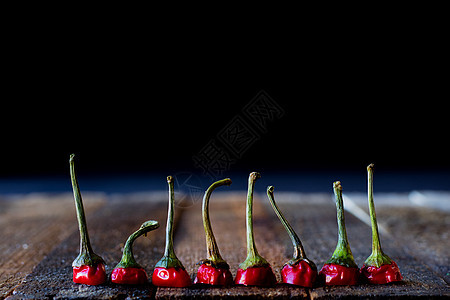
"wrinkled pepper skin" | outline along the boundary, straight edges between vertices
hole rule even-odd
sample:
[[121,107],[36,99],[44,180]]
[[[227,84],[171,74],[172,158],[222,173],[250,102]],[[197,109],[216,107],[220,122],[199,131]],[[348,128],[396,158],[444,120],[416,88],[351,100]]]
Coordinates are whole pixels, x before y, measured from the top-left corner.
[[250,267],[245,270],[239,268],[237,272],[235,280],[235,284],[241,285],[252,286],[272,286],[276,284],[276,278],[270,266],[264,266],[262,267]]
[[315,282],[317,278],[317,269],[312,267],[307,261],[303,260],[293,265],[287,264],[286,263],[281,272],[282,278],[283,283],[291,284],[309,288],[313,287]]
[[103,263],[99,263],[91,266],[85,265],[78,267],[73,267],[73,282],[82,284],[91,285],[97,285],[105,283],[107,279],[105,268]]
[[203,284],[216,285],[225,286],[229,286],[233,284],[233,280],[232,275],[229,269],[223,268],[215,268],[212,266],[206,264],[202,264],[197,271],[197,275],[194,281],[194,284],[200,283]]
[[320,280],[326,284],[324,285],[356,285],[359,281],[359,277],[360,273],[358,268],[348,267],[341,265],[331,263],[325,264],[322,268],[319,273],[319,277],[322,279]]
[[368,283],[375,284],[386,284],[392,282],[402,281],[403,278],[397,265],[393,260],[392,263],[383,265],[378,268],[375,266],[368,266],[364,265],[360,270],[361,274]]
[[159,267],[155,267],[152,277],[152,284],[156,286],[163,287],[187,287],[192,284],[191,279],[189,275],[185,269],[171,267],[167,268]]
[[113,283],[122,284],[144,284],[148,282],[148,277],[146,272],[143,268],[139,268],[129,267],[127,268],[116,268],[112,271],[111,276],[111,280]]

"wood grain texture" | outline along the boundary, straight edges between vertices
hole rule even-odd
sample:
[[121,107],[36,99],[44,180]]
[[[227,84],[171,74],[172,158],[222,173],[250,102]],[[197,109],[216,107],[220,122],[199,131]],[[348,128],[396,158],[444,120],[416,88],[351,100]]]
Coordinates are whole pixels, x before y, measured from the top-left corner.
[[[381,236],[383,250],[399,264],[405,282],[380,286],[364,285],[349,287],[318,287],[307,289],[279,284],[270,288],[235,286],[225,288],[198,286],[187,288],[155,288],[150,283],[137,287],[123,286],[110,283],[93,287],[73,283],[71,263],[78,253],[79,237],[71,194],[42,196],[37,202],[31,195],[28,203],[0,200],[0,228],[2,243],[0,286],[10,299],[153,299],[204,298],[224,299],[235,298],[266,299],[293,298],[316,299],[382,299],[449,298],[450,293],[445,273],[448,263],[448,242],[445,238],[449,215],[443,212],[436,214],[411,207],[387,208],[377,207],[378,219],[388,230],[390,234]],[[87,212],[87,221],[94,251],[105,259],[108,275],[120,259],[122,248],[128,236],[146,220],[154,219],[160,222],[160,228],[150,233],[148,237],[136,240],[134,251],[136,260],[145,267],[150,277],[154,265],[163,255],[167,209],[167,194],[140,193],[133,194],[99,195],[97,202],[83,194]],[[316,263],[319,269],[333,252],[337,241],[336,210],[331,194],[301,194],[279,195],[274,193],[279,206],[302,240],[307,256]],[[246,258],[245,212],[246,192],[213,192],[210,203],[210,211],[212,227],[223,258],[227,261],[234,277],[239,264]],[[291,258],[293,250],[290,239],[274,213],[265,194],[255,194],[254,211],[254,225],[256,245],[260,254],[270,262],[279,281],[280,270],[284,263]],[[201,204],[199,199],[186,205],[178,202],[175,208],[175,251],[193,279],[198,267],[197,262],[206,257],[206,246],[201,214]],[[360,267],[371,251],[371,228],[346,211],[346,224],[349,240],[356,262]],[[56,210],[52,213],[46,208],[50,205]],[[20,260],[25,262],[22,270]]]
[[[77,230],[75,207],[72,193],[56,194],[48,194],[36,193],[25,195],[3,196],[0,203],[0,298],[9,294],[54,247],[58,245],[73,232]],[[85,210],[88,216],[93,212],[105,204],[105,195],[100,193],[86,193]]]

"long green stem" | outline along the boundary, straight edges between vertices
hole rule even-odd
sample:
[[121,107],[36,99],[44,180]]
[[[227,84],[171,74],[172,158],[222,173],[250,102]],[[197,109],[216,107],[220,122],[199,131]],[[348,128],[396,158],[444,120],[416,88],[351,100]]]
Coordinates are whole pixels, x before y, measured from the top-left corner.
[[253,200],[254,185],[255,181],[261,177],[259,173],[255,172],[251,172],[249,176],[248,183],[248,189],[246,209],[246,217],[247,251],[247,257],[245,261],[239,265],[239,268],[244,270],[250,267],[263,266],[270,265],[264,258],[260,256],[256,248],[253,231],[253,220],[252,216]]
[[141,267],[136,261],[133,254],[132,246],[134,242],[138,237],[158,228],[159,228],[159,223],[156,221],[150,220],[152,221],[147,221],[141,225],[141,227],[135,232],[129,236],[124,246],[123,253],[121,260],[115,268],[127,268],[131,267],[135,268],[139,268]]
[[174,208],[174,188],[173,177],[168,175],[167,180],[169,188],[169,199],[168,212],[166,228],[166,240],[164,256],[171,256],[176,257],[175,252],[174,254],[173,239],[173,230]]
[[291,260],[291,264],[296,262],[302,259],[306,259],[306,255],[300,239],[291,226],[279,209],[275,201],[274,196],[274,187],[270,185],[267,189],[267,194],[270,202],[274,210],[288,234],[291,239],[294,248],[294,252],[293,257]]
[[371,164],[367,166],[368,178],[368,197],[369,211],[371,220],[372,236],[372,252],[368,259],[366,260],[365,264],[379,267],[384,264],[390,264],[391,260],[388,256],[383,253],[380,240],[375,209],[373,194],[373,169],[375,165]]
[[75,171],[75,165],[74,160],[75,154],[71,154],[69,159],[71,180],[75,203],[80,236],[80,253],[73,263],[73,266],[91,265],[96,263],[103,262],[103,259],[94,253],[91,246],[89,237],[87,229],[87,226],[82,199]]
[[222,258],[213,233],[210,221],[209,212],[209,200],[212,192],[218,187],[225,185],[229,185],[232,183],[231,179],[228,178],[214,182],[207,190],[203,198],[202,207],[202,211],[203,223],[205,232],[206,240],[207,254],[207,258],[206,262],[212,265],[217,268],[222,267],[227,267],[228,265],[224,259]]
[[173,230],[174,208],[174,184],[172,176],[167,176],[167,180],[169,189],[169,199],[167,220],[166,229],[166,240],[164,256],[162,258],[154,267],[162,267],[166,268],[173,267],[177,268],[178,267],[184,269],[184,267],[175,254],[174,250],[173,241]]
[[333,182],[333,189],[335,194],[336,202],[337,213],[338,233],[338,242],[335,250],[331,258],[326,263],[332,263],[342,265],[349,267],[357,267],[352,253],[348,241],[347,234],[345,226],[345,221],[343,201],[342,194],[342,187],[340,181]]

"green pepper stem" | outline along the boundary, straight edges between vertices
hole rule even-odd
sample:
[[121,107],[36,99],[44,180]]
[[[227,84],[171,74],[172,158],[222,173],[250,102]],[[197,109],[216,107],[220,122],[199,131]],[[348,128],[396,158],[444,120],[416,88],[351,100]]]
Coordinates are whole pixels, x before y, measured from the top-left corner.
[[173,177],[168,175],[167,180],[169,188],[169,199],[168,212],[166,228],[166,240],[164,256],[175,256],[173,244],[173,230],[174,208],[174,188]]
[[211,194],[216,188],[225,185],[229,185],[232,183],[231,179],[227,178],[214,182],[207,190],[203,198],[202,207],[202,212],[203,222],[205,233],[206,238],[207,256],[207,262],[217,267],[220,265],[228,265],[223,258],[222,258],[213,233],[210,221],[209,212],[209,202]]
[[159,228],[159,223],[156,221],[150,220],[152,221],[147,221],[142,224],[140,228],[129,236],[124,246],[123,253],[121,260],[115,268],[128,268],[132,267],[135,268],[142,268],[136,261],[133,254],[132,246],[135,240],[140,236],[158,228]]
[[71,180],[75,203],[80,236],[80,252],[77,258],[73,261],[73,266],[92,265],[99,262],[103,263],[103,259],[94,253],[91,246],[87,228],[87,226],[81,194],[78,183],[75,171],[75,164],[74,160],[75,154],[71,154],[69,159]]
[[267,190],[267,194],[272,207],[286,230],[292,242],[294,248],[294,252],[293,257],[291,260],[292,262],[307,258],[300,239],[291,226],[279,209],[275,201],[274,196],[274,186],[268,186]]
[[345,221],[343,200],[342,195],[342,187],[340,181],[333,182],[333,188],[336,200],[337,215],[338,231],[338,242],[335,250],[331,258],[326,263],[333,263],[350,267],[357,267],[355,261],[348,242],[347,234],[345,226]]
[[253,220],[252,215],[253,199],[254,185],[255,181],[261,177],[260,173],[255,172],[251,172],[249,176],[248,183],[248,189],[246,209],[246,223],[247,245],[247,257],[245,261],[239,265],[239,268],[244,270],[250,267],[263,266],[270,265],[264,258],[260,256],[256,248],[253,231]]
[[171,267],[180,268],[184,269],[184,267],[175,254],[174,250],[173,241],[173,230],[174,208],[174,184],[173,180],[174,180],[172,176],[167,176],[167,181],[169,189],[169,199],[167,220],[166,229],[166,241],[164,255],[161,259],[154,267],[162,267],[167,268]]
[[373,194],[373,172],[374,164],[370,164],[367,166],[368,178],[368,196],[369,212],[371,220],[372,236],[372,252],[368,259],[366,260],[365,265],[374,265],[378,267],[384,264],[389,264],[393,261],[386,255],[382,251],[378,228],[376,215]]

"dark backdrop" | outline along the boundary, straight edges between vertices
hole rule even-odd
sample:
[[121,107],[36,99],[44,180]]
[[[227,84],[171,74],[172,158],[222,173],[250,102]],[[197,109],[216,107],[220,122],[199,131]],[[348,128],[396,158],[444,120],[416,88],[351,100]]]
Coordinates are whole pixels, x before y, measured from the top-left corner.
[[[95,173],[160,172],[165,174],[188,169],[204,172],[195,158],[213,141],[233,160],[225,169],[240,172],[256,169],[283,171],[321,170],[328,169],[361,170],[371,161],[386,170],[448,170],[450,166],[448,139],[448,84],[445,77],[446,67],[443,43],[436,36],[415,31],[407,32],[399,29],[387,35],[376,34],[376,30],[367,36],[355,35],[330,35],[327,43],[317,37],[307,42],[290,41],[274,35],[261,39],[254,37],[247,40],[213,39],[204,47],[195,40],[183,39],[177,45],[123,39],[120,45],[110,37],[90,36],[38,35],[32,32],[22,38],[27,46],[11,44],[7,64],[1,112],[1,137],[0,174],[1,178],[41,175],[67,175],[69,154],[75,152],[84,171]],[[259,130],[244,112],[262,90],[279,109]],[[234,156],[219,138],[237,119],[249,125],[254,134],[247,145],[242,138],[239,153]]]

